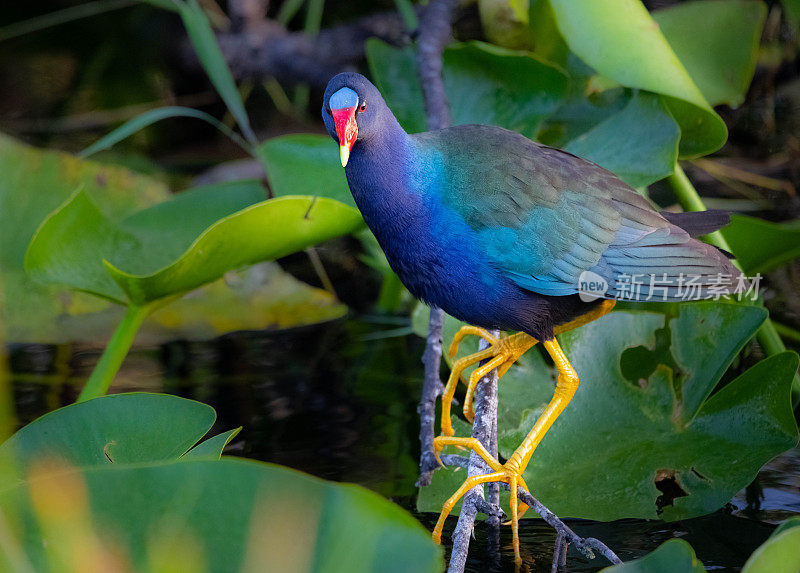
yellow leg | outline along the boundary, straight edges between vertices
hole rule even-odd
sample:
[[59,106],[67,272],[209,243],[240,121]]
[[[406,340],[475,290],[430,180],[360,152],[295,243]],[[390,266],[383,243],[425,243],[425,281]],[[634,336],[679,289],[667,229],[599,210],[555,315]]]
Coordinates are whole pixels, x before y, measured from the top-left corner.
[[504,481],[506,475],[500,471],[495,473],[487,474],[467,478],[462,485],[445,503],[442,511],[433,532],[432,536],[435,543],[441,543],[441,536],[443,527],[447,517],[459,499],[471,489],[476,486],[485,483],[497,481]]
[[458,382],[465,369],[485,359],[491,359],[486,364],[481,366],[472,373],[469,380],[463,410],[464,414],[470,422],[474,419],[473,402],[475,390],[479,381],[496,367],[501,378],[508,369],[520,356],[537,343],[536,339],[525,333],[519,333],[499,339],[492,335],[486,330],[471,326],[465,326],[456,334],[449,349],[451,358],[457,353],[458,347],[465,335],[474,334],[483,338],[490,344],[489,348],[460,359],[454,363],[442,397],[442,416],[441,421],[442,435],[449,436],[454,435],[450,420],[452,399]]
[[519,548],[519,520],[528,508],[524,503],[520,504],[516,495],[518,485],[528,490],[522,475],[535,449],[544,437],[546,433],[575,394],[578,386],[578,377],[574,370],[555,339],[543,343],[554,362],[558,371],[558,378],[553,398],[522,443],[504,464],[500,464],[476,438],[440,436],[434,439],[434,451],[437,457],[445,445],[455,445],[467,448],[473,451],[486,461],[494,473],[468,478],[445,504],[433,534],[433,541],[440,542],[442,529],[445,519],[459,499],[474,486],[490,482],[502,482],[508,484],[512,493],[511,498],[511,520],[515,559],[516,563],[521,563]]
[[[465,334],[474,334],[484,337],[490,344],[490,348],[461,359],[454,364],[444,397],[442,426],[444,435],[434,439],[434,449],[437,459],[444,445],[455,445],[467,448],[478,454],[492,469],[493,473],[468,478],[456,492],[447,500],[433,533],[433,539],[439,544],[445,519],[460,498],[473,487],[484,483],[495,482],[507,483],[511,491],[511,522],[516,564],[521,564],[519,545],[519,520],[528,508],[526,504],[519,502],[516,493],[518,485],[528,490],[522,475],[534,451],[552,425],[573,397],[578,387],[578,376],[555,339],[542,343],[554,362],[558,373],[557,383],[552,400],[529,433],[505,464],[500,464],[476,438],[464,438],[452,437],[452,428],[450,424],[450,404],[458,381],[465,368],[484,359],[491,359],[483,366],[478,368],[469,379],[468,398],[465,402],[465,413],[471,420],[474,389],[480,379],[493,368],[497,368],[501,377],[522,354],[538,342],[527,334],[521,333],[498,340],[486,331],[472,327],[465,327],[456,335],[450,348],[451,356],[456,353],[458,345]],[[614,305],[614,301],[604,301],[591,312],[555,329],[557,334],[583,325],[610,312]],[[445,409],[447,413],[447,423],[444,418]],[[449,428],[450,434],[446,433],[445,428]]]
[[443,436],[454,436],[454,431],[451,424],[451,408],[452,402],[459,379],[463,370],[476,363],[493,355],[492,347],[484,350],[458,360],[453,364],[449,378],[442,395],[441,432]]

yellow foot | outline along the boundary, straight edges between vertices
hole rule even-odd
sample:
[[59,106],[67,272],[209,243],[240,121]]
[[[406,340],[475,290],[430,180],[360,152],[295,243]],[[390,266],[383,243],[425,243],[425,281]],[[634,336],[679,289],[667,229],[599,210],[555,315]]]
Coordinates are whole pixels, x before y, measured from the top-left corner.
[[484,329],[472,326],[463,326],[454,337],[449,350],[451,358],[456,355],[460,343],[466,335],[476,335],[487,341],[490,347],[455,361],[442,397],[442,406],[441,429],[442,436],[449,437],[455,435],[451,423],[451,406],[456,387],[465,369],[483,360],[488,361],[474,370],[469,379],[463,410],[465,416],[471,423],[474,418],[473,402],[475,390],[480,379],[497,367],[500,378],[520,356],[537,343],[536,339],[525,333],[519,333],[501,338],[497,338]]
[[[484,447],[476,438],[445,437],[441,436],[434,439],[434,449],[437,459],[444,445],[455,445],[470,449],[479,455],[489,466],[494,472],[487,474],[468,477],[459,488],[445,503],[432,535],[434,542],[441,543],[442,530],[447,517],[455,505],[469,490],[478,485],[493,482],[499,482],[508,484],[511,492],[516,492],[518,485],[528,490],[523,477],[518,458],[514,457],[504,464],[500,464]],[[511,500],[511,522],[515,560],[516,564],[521,564],[521,557],[519,547],[519,520],[528,508],[526,504],[519,502],[516,495],[512,493]]]
[[[468,477],[458,490],[446,501],[433,533],[434,542],[440,543],[442,530],[447,517],[460,498],[472,488],[478,485],[491,482],[500,482],[508,484],[512,493],[510,506],[515,562],[521,565],[521,558],[519,548],[519,519],[527,509],[527,505],[518,501],[517,494],[518,485],[528,490],[522,475],[534,451],[557,418],[572,398],[578,387],[578,376],[557,342],[554,338],[543,343],[559,372],[553,397],[531,430],[521,444],[504,464],[500,464],[477,439],[446,436],[440,436],[434,439],[434,452],[438,460],[441,451],[447,444],[468,448],[481,457],[488,465],[493,472],[487,474]],[[501,375],[507,368],[507,356],[512,356],[524,345],[520,342],[510,343],[507,351],[503,343],[515,337],[508,337],[500,341],[490,341],[494,348],[500,349],[490,363],[498,358],[503,358],[503,362],[497,362]],[[529,344],[526,349],[537,342],[529,336],[525,344]],[[486,350],[471,356],[481,355]],[[489,356],[480,356],[480,360]]]

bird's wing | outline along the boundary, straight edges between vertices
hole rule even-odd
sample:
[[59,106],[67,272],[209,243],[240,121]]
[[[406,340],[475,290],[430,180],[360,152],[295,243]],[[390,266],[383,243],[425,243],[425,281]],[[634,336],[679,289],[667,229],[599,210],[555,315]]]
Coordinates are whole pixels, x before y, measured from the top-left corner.
[[538,144],[514,132],[489,126],[459,126],[417,136],[422,144],[434,149],[442,165],[437,171],[444,174],[436,187],[443,203],[458,213],[477,234],[481,247],[492,262],[522,287],[541,294],[561,296],[579,292],[579,281],[584,271],[592,271],[605,279],[609,286],[607,297],[618,296],[617,288],[624,288],[625,277],[641,276],[633,282],[648,282],[653,275],[666,299],[680,298],[683,277],[694,276],[694,285],[724,284],[733,282],[739,273],[718,249],[691,238],[688,233],[656,212],[646,199],[607,170],[566,152]]

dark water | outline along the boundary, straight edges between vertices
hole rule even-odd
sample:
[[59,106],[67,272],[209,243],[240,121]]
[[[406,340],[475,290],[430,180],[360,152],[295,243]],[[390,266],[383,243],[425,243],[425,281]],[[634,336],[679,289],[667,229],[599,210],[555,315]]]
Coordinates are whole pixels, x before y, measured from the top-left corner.
[[[212,433],[244,426],[227,453],[283,464],[327,479],[359,483],[382,494],[413,512],[418,453],[416,404],[421,386],[423,341],[408,332],[407,324],[363,317],[274,333],[234,333],[206,343],[175,342],[160,347],[137,349],[127,360],[113,391],[162,391],[206,402],[215,408],[219,416]],[[800,450],[795,449],[770,463],[747,490],[739,493],[726,508],[706,517],[678,522],[627,520],[609,523],[572,520],[568,523],[580,535],[600,538],[624,560],[642,556],[670,538],[681,537],[690,543],[709,570],[738,571],[752,551],[768,537],[776,523],[800,511]],[[100,353],[79,348],[26,345],[12,348],[11,358],[19,423],[23,424],[52,409],[73,401]],[[555,533],[540,520],[523,520],[521,530],[523,555],[529,571],[550,571]],[[502,527],[499,560],[488,554],[485,528],[481,522],[476,529],[467,571],[514,571],[510,528]],[[590,562],[571,548],[568,557],[568,571],[595,571],[608,564],[600,557]],[[430,529],[438,516],[433,514],[415,514]],[[446,541],[456,520],[452,517],[445,530]]]

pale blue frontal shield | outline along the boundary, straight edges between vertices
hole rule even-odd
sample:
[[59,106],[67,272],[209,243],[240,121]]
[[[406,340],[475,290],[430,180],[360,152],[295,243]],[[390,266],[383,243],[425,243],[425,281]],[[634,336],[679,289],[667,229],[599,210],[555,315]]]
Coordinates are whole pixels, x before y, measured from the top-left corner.
[[355,107],[358,105],[358,95],[354,90],[344,87],[337,91],[331,96],[329,101],[331,109],[341,109]]

